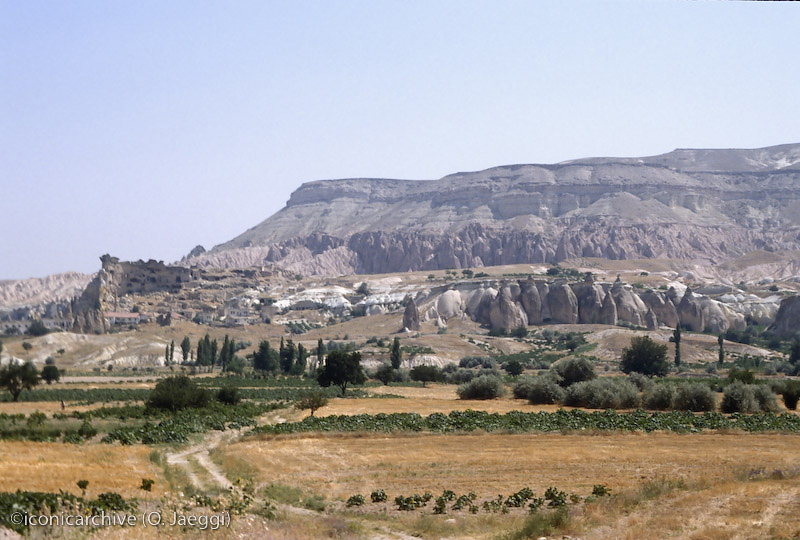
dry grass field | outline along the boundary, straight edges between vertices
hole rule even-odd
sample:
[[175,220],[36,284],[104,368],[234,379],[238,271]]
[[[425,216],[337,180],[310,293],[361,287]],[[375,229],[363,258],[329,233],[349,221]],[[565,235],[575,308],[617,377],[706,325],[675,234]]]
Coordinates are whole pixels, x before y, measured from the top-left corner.
[[146,446],[76,445],[60,443],[49,443],[0,441],[0,475],[3,491],[24,490],[54,492],[62,490],[80,494],[75,482],[82,479],[89,480],[87,496],[95,496],[101,492],[115,491],[127,497],[132,496],[142,498],[146,494],[139,487],[143,478],[153,479],[155,483],[152,489],[152,496],[157,496],[169,489],[160,468],[148,458],[152,449]]
[[[451,489],[457,493],[476,492],[480,499],[509,494],[527,485],[540,495],[549,485],[586,497],[594,484],[604,483],[620,496],[607,503],[575,508],[573,524],[566,529],[587,538],[789,538],[800,530],[800,482],[797,478],[798,436],[731,433],[692,434],[625,434],[567,435],[556,434],[512,435],[478,434],[448,435],[315,435],[272,437],[235,443],[221,450],[220,462],[225,469],[250,472],[260,484],[286,484],[339,501],[357,492],[366,496],[377,487],[385,490],[390,497]],[[419,520],[434,520],[424,538],[439,538],[448,528],[444,517],[392,512],[386,517],[397,527],[412,532],[420,528]],[[461,516],[451,538],[487,537],[475,531],[480,516]],[[495,533],[518,522],[512,517],[492,528]],[[752,472],[766,470],[764,479]]]

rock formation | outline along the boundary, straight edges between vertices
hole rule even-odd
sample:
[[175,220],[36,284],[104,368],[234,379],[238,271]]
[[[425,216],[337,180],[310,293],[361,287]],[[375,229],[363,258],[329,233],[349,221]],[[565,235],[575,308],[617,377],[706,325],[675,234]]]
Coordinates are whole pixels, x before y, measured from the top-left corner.
[[595,284],[591,274],[588,274],[583,282],[573,288],[578,304],[578,318],[580,323],[585,324],[591,324],[602,323],[603,317],[602,311],[603,301],[605,294],[602,288]]
[[785,339],[794,337],[800,330],[800,296],[791,296],[782,300],[774,322],[769,328],[770,331]]
[[645,290],[639,293],[639,296],[648,308],[652,310],[656,316],[660,324],[676,329],[679,320],[677,310],[671,299],[665,295],[658,291],[650,290]]
[[794,210],[800,199],[800,143],[753,150],[678,150],[663,155],[640,158],[593,158],[548,165],[513,165],[447,176],[439,180],[417,181],[374,179],[351,179],[309,182],[295,191],[284,209],[225,244],[187,258],[183,264],[210,267],[273,265],[303,273],[376,273],[475,267],[506,264],[552,262],[578,256],[618,259],[656,257],[719,262],[755,251],[797,250],[800,244]]
[[689,331],[702,332],[705,328],[705,321],[702,307],[699,301],[693,294],[690,288],[687,288],[677,308],[681,326]]
[[520,301],[522,306],[525,311],[529,325],[537,325],[542,323],[542,301],[536,283],[531,279],[519,282],[521,291],[520,294]]
[[647,310],[647,308],[643,301],[634,293],[630,287],[617,280],[610,289],[616,305],[618,320],[624,321],[636,326],[644,326],[644,321]]
[[493,329],[499,329],[512,330],[521,326],[527,326],[528,320],[525,311],[513,300],[511,287],[503,287],[492,302],[489,316],[490,324]]
[[418,331],[420,328],[420,316],[418,308],[413,298],[409,297],[407,300],[403,316],[403,329],[410,331]]
[[601,324],[616,325],[618,320],[617,308],[610,290],[606,294],[601,307]]
[[553,322],[558,322],[572,324],[578,323],[578,301],[570,286],[563,282],[557,282],[550,287],[546,298],[550,316]]

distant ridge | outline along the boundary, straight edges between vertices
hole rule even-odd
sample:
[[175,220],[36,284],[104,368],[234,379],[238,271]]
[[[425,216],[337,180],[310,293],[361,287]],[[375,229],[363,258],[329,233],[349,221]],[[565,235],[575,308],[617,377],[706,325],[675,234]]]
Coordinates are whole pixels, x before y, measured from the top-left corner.
[[460,172],[435,180],[422,181],[360,178],[306,182],[296,190],[282,210],[232,240],[184,260],[183,264],[226,268],[271,265],[306,274],[379,273],[524,263],[554,262],[580,256],[619,259],[658,257],[716,263],[757,250],[800,250],[800,143],[753,149],[678,149],[662,155],[637,158],[588,158],[543,165],[506,165],[475,172]]

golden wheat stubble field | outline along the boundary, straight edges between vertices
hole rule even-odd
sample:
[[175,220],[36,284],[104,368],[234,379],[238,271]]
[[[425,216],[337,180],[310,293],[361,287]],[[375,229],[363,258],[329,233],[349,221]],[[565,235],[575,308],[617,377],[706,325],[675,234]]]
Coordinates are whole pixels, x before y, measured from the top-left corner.
[[[356,434],[265,437],[234,443],[223,450],[222,465],[233,468],[247,462],[258,483],[286,484],[339,501],[359,492],[367,498],[373,489],[385,489],[391,501],[395,496],[451,489],[457,493],[475,492],[481,500],[509,494],[527,486],[540,495],[549,485],[584,497],[591,493],[593,484],[606,484],[615,493],[638,493],[648,483],[660,484],[680,481],[686,487],[629,509],[588,509],[581,519],[580,532],[590,538],[662,538],[663,531],[672,530],[677,538],[730,538],[731,527],[752,532],[742,538],[781,538],[761,529],[765,526],[777,534],[792,535],[800,529],[800,481],[791,476],[798,466],[798,439],[797,435],[728,433],[676,434],[670,433],[606,433],[598,434]],[[764,470],[766,479],[747,480],[755,471]],[[789,478],[772,478],[774,471]]]
[[76,445],[63,443],[51,443],[12,441],[0,441],[0,478],[2,482],[2,491],[14,491],[18,489],[32,491],[56,492],[62,490],[74,493],[79,491],[75,483],[80,480],[89,480],[87,494],[91,496],[110,491],[117,492],[127,497],[142,497],[147,494],[140,489],[142,479],[147,478],[155,480],[151,495],[161,496],[168,488],[161,469],[149,459],[151,448],[142,445],[116,446],[101,444]]

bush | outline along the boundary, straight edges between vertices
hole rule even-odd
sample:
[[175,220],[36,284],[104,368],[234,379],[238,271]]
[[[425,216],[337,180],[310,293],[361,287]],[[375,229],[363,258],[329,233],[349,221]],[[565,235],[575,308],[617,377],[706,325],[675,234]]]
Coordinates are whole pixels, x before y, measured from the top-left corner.
[[639,390],[644,392],[650,389],[654,384],[652,380],[646,376],[638,372],[632,372],[627,376],[631,382],[636,385]]
[[451,384],[461,384],[469,382],[478,375],[476,373],[474,370],[461,368],[458,368],[454,371],[447,373],[446,377],[446,381]]
[[784,404],[788,410],[796,410],[797,408],[798,400],[800,400],[800,383],[793,381],[787,381],[782,390],[782,396]]
[[740,369],[734,368],[729,371],[728,380],[733,381],[738,381],[744,383],[742,384],[751,385],[755,383],[755,374],[748,369]]
[[89,418],[88,417],[84,419],[82,424],[78,430],[78,434],[84,439],[89,439],[93,437],[97,434],[97,430],[93,426]]
[[639,392],[634,384],[625,379],[602,378],[576,383],[567,388],[564,400],[564,405],[597,409],[633,408],[639,406]]
[[764,412],[779,412],[779,407],[777,401],[777,397],[771,389],[764,385],[754,385],[753,390],[755,398],[759,405],[760,410]]
[[675,389],[673,385],[669,384],[655,384],[645,391],[643,398],[643,404],[646,409],[657,410],[667,410],[671,409],[675,396]]
[[60,371],[55,365],[49,364],[44,366],[41,373],[41,377],[48,385],[54,382],[58,382],[61,376]]
[[521,362],[517,359],[513,359],[503,364],[503,369],[508,373],[513,376],[518,376],[522,374],[524,368]]
[[561,402],[565,396],[565,390],[560,386],[557,374],[548,374],[535,377],[529,377],[515,385],[514,390],[514,396],[517,397],[528,399],[531,404],[551,404]]
[[349,497],[346,503],[346,507],[361,506],[365,504],[365,499],[363,495],[357,494]]
[[759,411],[760,407],[753,390],[753,385],[747,385],[739,381],[735,381],[726,387],[724,393],[721,405],[721,410],[726,413],[740,412],[743,413],[754,413]]
[[383,363],[376,371],[374,377],[385,385],[388,385],[394,378],[394,369],[391,364]]
[[176,410],[188,408],[200,408],[206,406],[210,401],[210,395],[208,391],[198,387],[196,383],[186,376],[171,376],[159,381],[151,393],[147,402],[148,407],[159,409]]
[[490,358],[474,356],[463,357],[459,362],[459,367],[464,368],[473,368],[477,367],[487,369],[493,369],[495,366],[495,362]]
[[716,409],[716,402],[714,393],[707,385],[700,383],[687,383],[678,386],[674,400],[674,408],[678,410],[685,410],[697,412],[702,411],[711,411]]
[[235,405],[240,402],[241,398],[239,394],[238,388],[233,386],[224,386],[217,391],[216,398],[219,402],[224,403],[230,405]]
[[669,364],[666,357],[667,349],[666,345],[659,345],[650,338],[646,336],[638,336],[632,338],[630,347],[624,349],[620,366],[624,373],[638,372],[648,376],[665,376],[669,371]]
[[383,489],[378,489],[374,491],[370,495],[372,503],[386,502],[388,499],[387,495]]
[[505,394],[505,388],[502,381],[499,377],[491,375],[482,375],[465,384],[460,385],[456,391],[460,399],[492,399],[500,397]]
[[570,358],[560,360],[552,365],[550,369],[559,375],[561,381],[560,386],[567,387],[575,383],[595,379],[597,375],[591,362],[587,359],[582,357]]

